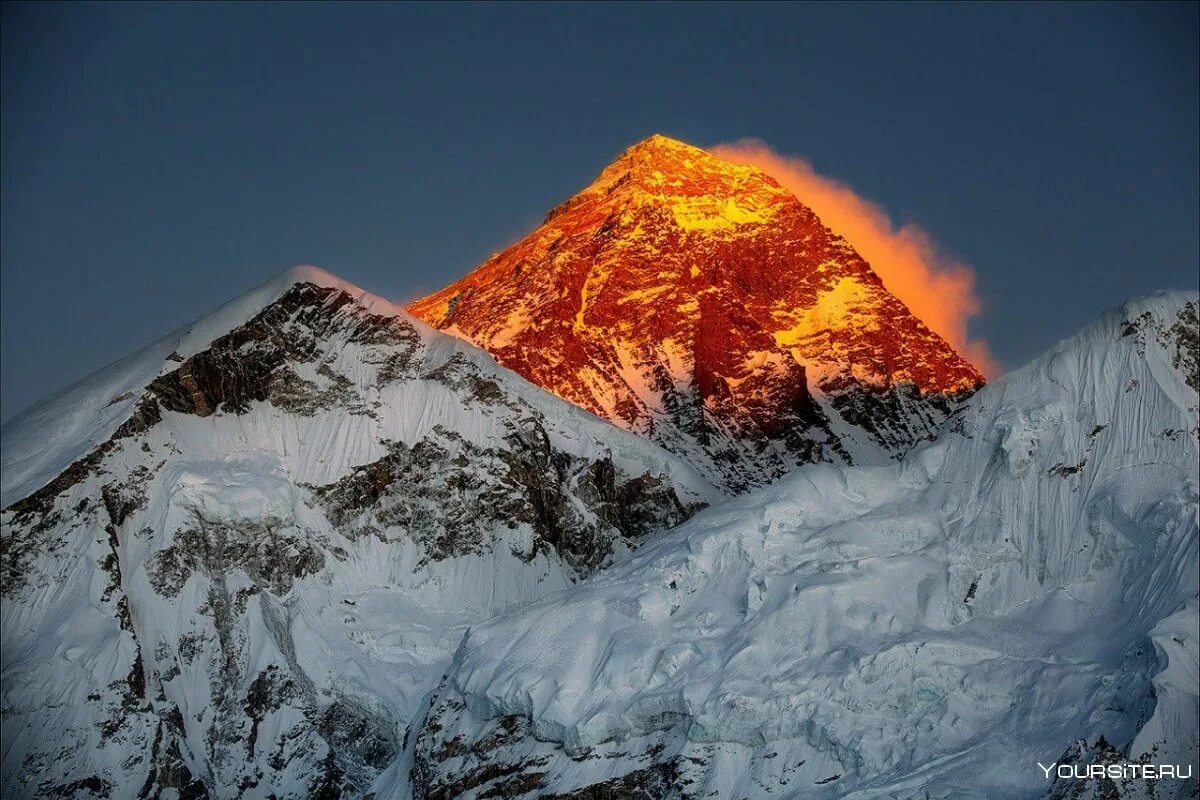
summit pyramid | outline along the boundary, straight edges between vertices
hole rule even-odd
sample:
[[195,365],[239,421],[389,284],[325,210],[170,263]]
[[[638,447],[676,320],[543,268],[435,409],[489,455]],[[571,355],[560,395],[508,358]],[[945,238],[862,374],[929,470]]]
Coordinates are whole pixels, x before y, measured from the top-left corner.
[[897,299],[850,243],[826,226],[804,203],[759,168],[732,164],[682,142],[657,134],[627,149],[586,188],[551,211],[541,226],[452,285],[409,306],[412,313],[428,323],[469,340],[530,381],[686,458],[711,480],[737,493],[770,481],[803,462],[878,463],[894,458],[933,433],[957,402],[984,384],[983,375]]

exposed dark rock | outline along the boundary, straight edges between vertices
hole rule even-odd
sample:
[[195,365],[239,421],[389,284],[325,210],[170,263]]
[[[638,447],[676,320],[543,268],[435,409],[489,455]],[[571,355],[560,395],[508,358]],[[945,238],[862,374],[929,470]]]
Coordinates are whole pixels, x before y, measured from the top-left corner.
[[1187,385],[1200,393],[1200,320],[1196,303],[1188,302],[1181,310],[1176,321],[1168,331],[1168,335],[1172,338],[1175,348],[1172,365],[1185,373]]
[[1048,477],[1058,477],[1065,478],[1069,476],[1077,474],[1083,470],[1087,462],[1086,458],[1073,465],[1067,465],[1060,463],[1053,466],[1047,472]]
[[337,700],[320,712],[316,727],[331,749],[345,759],[353,761],[359,767],[377,774],[388,766],[397,751],[397,745],[393,738],[391,722],[381,718],[353,700],[344,697]]
[[[483,551],[493,545],[493,532],[525,523],[534,529],[539,545],[551,548],[582,574],[605,564],[619,536],[634,545],[650,533],[673,526],[699,509],[682,502],[671,487],[649,474],[629,478],[619,474],[609,458],[590,462],[555,453],[540,422],[527,418],[521,428],[511,428],[504,439],[508,448],[480,447],[445,429],[436,428],[430,436],[411,447],[392,442],[386,457],[361,467],[340,481],[313,490],[332,521],[350,536],[381,535],[385,528],[398,528],[426,547],[428,558],[435,561]],[[570,497],[580,499],[595,519],[582,516]],[[523,557],[534,558],[537,549]]]
[[96,776],[91,776],[65,785],[51,787],[43,791],[43,796],[50,798],[61,798],[75,800],[81,798],[107,798],[111,796],[112,787],[110,783]]
[[453,800],[470,791],[492,783],[489,793],[479,795],[483,797],[525,797],[539,788],[545,773],[536,769],[545,763],[545,759],[534,759],[515,763],[490,761],[466,771],[454,780],[447,782],[429,782],[424,772],[413,770],[413,788],[415,800]]
[[[1113,800],[1153,798],[1158,796],[1157,785],[1160,781],[1135,778],[1101,776],[1088,778],[1064,778],[1054,774],[1050,778],[1052,784],[1042,800]],[[1123,752],[1111,744],[1104,736],[1100,736],[1094,744],[1084,741],[1073,744],[1053,763],[1069,765],[1073,770],[1080,765],[1084,769],[1091,765],[1138,764],[1143,765],[1155,762],[1151,757],[1145,756],[1138,759],[1131,759]],[[1200,784],[1193,783],[1192,797],[1197,795],[1196,789]],[[1168,793],[1163,797],[1178,797],[1183,795]]]
[[259,725],[267,713],[276,711],[286,703],[299,697],[300,693],[294,682],[275,665],[269,665],[265,670],[259,673],[252,683],[246,695],[243,706],[246,715],[251,721],[251,729],[245,741],[248,762],[253,760],[257,742]]
[[1145,353],[1146,336],[1153,335],[1165,347],[1173,349],[1172,366],[1184,373],[1186,382],[1193,390],[1200,391],[1200,316],[1196,302],[1188,302],[1183,305],[1171,326],[1165,330],[1161,329],[1153,312],[1148,310],[1133,319],[1125,321],[1121,333],[1123,337],[1135,337],[1140,355]]
[[14,523],[22,524],[38,516],[43,517],[51,512],[56,498],[87,478],[108,453],[118,445],[113,438],[100,445],[87,456],[74,462],[56,477],[40,489],[9,506],[5,511],[14,514]]
[[[488,721],[473,740],[467,742],[462,735],[445,738],[438,720],[455,720],[466,710],[461,701],[440,694],[417,735],[411,779],[415,798],[419,800],[447,800],[472,792],[479,798],[555,798],[562,800],[661,800],[690,797],[687,788],[691,781],[682,774],[677,758],[664,757],[662,744],[648,747],[642,756],[648,763],[645,767],[564,793],[547,793],[545,784],[551,757],[528,755],[528,746],[535,738],[529,719],[522,715],[504,715]],[[572,757],[577,761],[585,761],[596,756],[585,755]]]
[[166,409],[205,417],[218,412],[244,414],[253,402],[268,402],[294,413],[311,414],[335,404],[354,405],[359,398],[350,381],[322,362],[315,369],[328,382],[324,387],[299,376],[291,365],[318,362],[326,355],[321,342],[335,330],[349,329],[351,341],[366,343],[408,342],[410,326],[400,320],[366,313],[343,291],[303,283],[292,286],[284,295],[245,324],[212,342],[208,348],[185,360],[179,368],[154,380],[148,390]]
[[244,571],[255,581],[281,594],[289,591],[294,580],[317,572],[324,567],[325,557],[320,548],[314,546],[298,528],[267,519],[254,524],[244,523],[235,529],[223,524],[198,520],[195,527],[179,531],[171,545],[155,554],[147,563],[147,576],[155,591],[171,598],[181,590],[192,572],[199,571],[209,575],[217,575],[236,568]]
[[141,800],[158,799],[172,793],[180,800],[207,800],[209,794],[206,785],[192,773],[180,750],[178,737],[182,735],[183,727],[177,708],[172,707],[174,713],[166,713],[161,717],[151,753],[151,767],[145,782],[137,796]]

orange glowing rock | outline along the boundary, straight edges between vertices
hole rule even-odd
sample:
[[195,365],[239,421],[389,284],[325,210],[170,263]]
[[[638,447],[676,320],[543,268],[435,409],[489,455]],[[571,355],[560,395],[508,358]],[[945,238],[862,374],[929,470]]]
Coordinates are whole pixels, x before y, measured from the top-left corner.
[[690,145],[656,135],[628,149],[588,187],[550,212],[539,228],[458,282],[410,305],[415,316],[476,343],[526,379],[627,429],[640,433],[688,459],[712,480],[735,492],[764,483],[801,463],[817,461],[870,462],[897,456],[933,432],[960,398],[981,387],[984,377],[895,298],[849,243],[828,229],[802,202],[757,168],[728,163]]

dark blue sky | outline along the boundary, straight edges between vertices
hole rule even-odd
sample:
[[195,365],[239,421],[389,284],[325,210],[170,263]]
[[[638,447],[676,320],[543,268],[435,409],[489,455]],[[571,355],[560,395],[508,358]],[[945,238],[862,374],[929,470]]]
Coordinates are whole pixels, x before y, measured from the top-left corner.
[[622,148],[657,131],[703,146],[744,137],[759,137],[781,152],[798,155],[886,207],[898,222],[916,222],[977,271],[985,311],[975,326],[1005,366],[1015,367],[1127,297],[1163,287],[1195,288],[1199,257],[1197,5],[572,5],[5,5],[2,19],[1,413],[6,420],[27,404],[181,325],[288,265],[316,263],[375,292],[401,301],[440,287],[540,222],[545,211],[585,184]]

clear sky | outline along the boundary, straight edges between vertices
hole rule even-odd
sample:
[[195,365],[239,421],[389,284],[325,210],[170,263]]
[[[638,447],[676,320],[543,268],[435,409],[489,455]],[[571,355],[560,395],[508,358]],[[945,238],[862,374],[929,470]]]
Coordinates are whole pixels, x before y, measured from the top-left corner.
[[535,226],[547,210],[584,185],[625,146],[658,131],[701,146],[756,136],[781,153],[798,155],[885,207],[898,223],[919,223],[950,254],[975,268],[984,310],[973,326],[1005,367],[1015,367],[1130,296],[1166,287],[1196,288],[1199,251],[1197,5],[620,5],[14,4],[3,5],[0,196],[0,413],[4,418],[296,263],[315,263],[392,300],[408,300],[444,285]]

